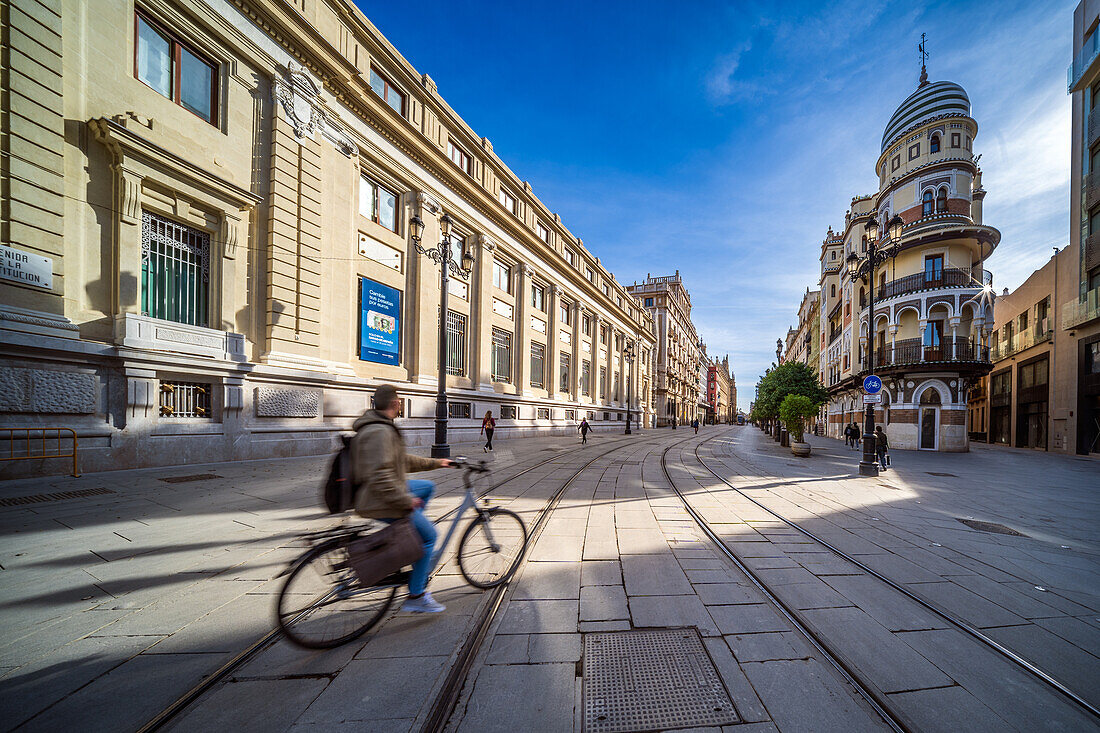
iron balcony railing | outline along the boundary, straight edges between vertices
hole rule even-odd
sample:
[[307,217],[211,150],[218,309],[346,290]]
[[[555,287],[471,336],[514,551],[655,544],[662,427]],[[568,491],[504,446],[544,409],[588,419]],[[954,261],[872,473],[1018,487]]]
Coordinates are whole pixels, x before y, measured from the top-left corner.
[[1049,324],[1049,319],[1044,318],[1042,322],[999,343],[991,351],[991,358],[993,362],[997,362],[1051,339],[1053,335],[1053,330]]
[[902,366],[920,364],[954,362],[969,362],[990,363],[990,351],[988,346],[979,346],[965,338],[948,339],[936,346],[925,345],[919,337],[886,344],[884,351],[876,349],[875,360],[876,367]]
[[1100,32],[1094,32],[1085,42],[1081,49],[1073,60],[1067,71],[1067,88],[1069,93],[1073,92],[1076,85],[1100,54]]
[[927,290],[948,287],[981,287],[968,271],[957,268],[944,268],[941,272],[935,273],[922,272],[902,277],[886,283],[884,288],[876,289],[876,301],[888,299],[897,296]]
[[1100,318],[1100,287],[1087,292],[1084,300],[1071,302],[1064,305],[1062,312],[1062,328],[1067,330]]

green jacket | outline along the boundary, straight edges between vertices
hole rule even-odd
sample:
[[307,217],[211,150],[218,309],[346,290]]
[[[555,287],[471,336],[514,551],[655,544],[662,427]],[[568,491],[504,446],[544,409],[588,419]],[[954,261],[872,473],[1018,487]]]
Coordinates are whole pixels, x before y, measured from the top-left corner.
[[356,434],[352,440],[352,474],[356,483],[355,510],[360,516],[372,518],[400,518],[412,511],[414,499],[407,489],[407,473],[434,469],[438,467],[437,460],[408,454],[403,439],[393,421],[373,410],[368,410],[353,424]]

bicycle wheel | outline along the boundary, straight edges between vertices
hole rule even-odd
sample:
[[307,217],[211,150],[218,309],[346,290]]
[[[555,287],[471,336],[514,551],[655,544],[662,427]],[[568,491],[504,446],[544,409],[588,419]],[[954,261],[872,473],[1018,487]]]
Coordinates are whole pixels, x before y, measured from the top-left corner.
[[392,603],[399,586],[391,584],[362,587],[348,561],[347,544],[355,538],[343,538],[321,544],[305,553],[296,563],[279,594],[277,602],[277,624],[291,641],[300,646],[314,649],[335,647],[358,638],[381,620]]
[[472,585],[479,588],[491,588],[507,581],[515,572],[523,555],[527,542],[527,531],[519,515],[508,509],[494,507],[486,510],[481,510],[464,532],[459,544],[458,555],[458,564],[463,577]]

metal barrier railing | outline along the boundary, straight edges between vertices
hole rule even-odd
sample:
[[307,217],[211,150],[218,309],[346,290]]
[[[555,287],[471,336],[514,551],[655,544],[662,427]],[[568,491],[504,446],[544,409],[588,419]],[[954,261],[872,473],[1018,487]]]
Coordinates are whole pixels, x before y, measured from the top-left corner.
[[[0,428],[0,441],[6,433],[9,444],[9,454],[6,458],[0,454],[0,462],[49,458],[72,458],[72,475],[78,478],[78,438],[74,429],[60,427],[46,427],[42,428]],[[71,438],[71,452],[63,452],[63,433],[68,433]],[[26,455],[16,455],[16,444],[25,445]],[[32,452],[35,447],[41,447],[41,453]],[[56,448],[53,443],[56,439]]]

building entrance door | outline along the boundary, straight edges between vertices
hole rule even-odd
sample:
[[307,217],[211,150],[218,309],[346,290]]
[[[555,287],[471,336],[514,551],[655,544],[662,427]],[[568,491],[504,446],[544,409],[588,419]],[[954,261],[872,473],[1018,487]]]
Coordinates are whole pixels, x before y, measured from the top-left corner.
[[925,450],[936,450],[937,424],[937,408],[925,407],[921,409],[920,442],[920,449]]

